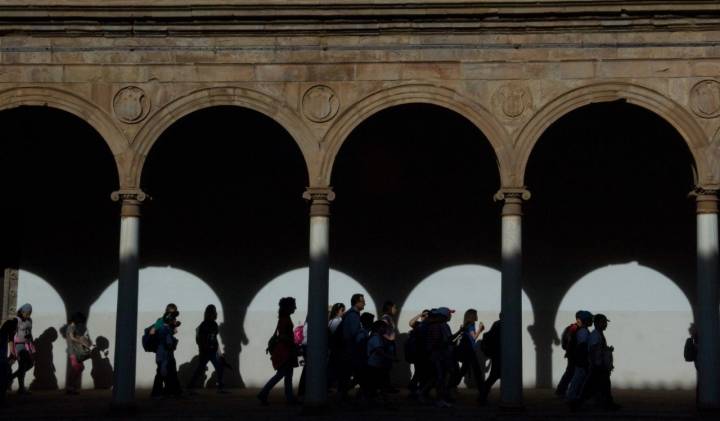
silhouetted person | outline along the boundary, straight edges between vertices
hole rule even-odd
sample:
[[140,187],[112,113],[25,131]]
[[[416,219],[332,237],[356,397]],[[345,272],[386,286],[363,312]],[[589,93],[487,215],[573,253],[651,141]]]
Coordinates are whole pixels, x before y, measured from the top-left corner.
[[11,383],[11,377],[12,373],[9,358],[9,350],[12,345],[14,336],[15,336],[17,330],[18,320],[15,318],[4,322],[0,328],[0,409],[6,405],[6,397],[7,391]]
[[176,305],[171,303],[167,305],[164,315],[156,321],[153,327],[157,348],[155,352],[155,356],[157,368],[152,390],[151,397],[158,398],[165,396],[180,396],[182,392],[180,387],[174,354],[178,341],[175,337],[177,330],[181,323],[177,319],[179,312]]
[[412,318],[409,322],[411,330],[404,345],[404,349],[406,362],[413,365],[413,374],[408,385],[409,393],[409,397],[415,399],[419,397],[419,391],[422,385],[426,384],[429,374],[430,368],[429,355],[424,346],[425,342],[425,336],[427,325],[426,321],[431,310],[424,310],[419,314]]
[[565,328],[561,337],[561,346],[565,353],[564,358],[567,358],[567,365],[565,371],[558,384],[555,392],[558,397],[566,397],[568,387],[573,376],[575,367],[574,354],[574,350],[576,346],[576,337],[577,329],[581,326],[580,311],[575,314],[576,321]]
[[73,395],[78,394],[81,387],[82,373],[84,370],[84,361],[90,358],[92,343],[86,325],[86,318],[83,313],[79,312],[73,314],[68,323],[60,332],[64,331],[64,335],[67,343],[67,351],[69,363],[69,371],[67,376],[66,393]]
[[98,336],[95,341],[95,346],[92,350],[90,356],[92,363],[91,377],[92,377],[95,389],[109,389],[112,387],[114,374],[112,365],[108,357],[110,344],[108,339],[103,336]]
[[32,304],[26,303],[19,308],[17,314],[17,329],[13,341],[12,351],[14,359],[18,361],[18,369],[12,374],[11,379],[17,378],[19,387],[18,394],[29,394],[25,386],[25,374],[34,366],[34,360],[35,348],[32,333]]
[[327,385],[329,389],[336,385],[341,367],[341,362],[340,349],[336,350],[334,342],[338,342],[335,339],[336,332],[342,321],[346,308],[343,303],[335,303],[330,310],[328,320],[328,360]]
[[608,326],[609,321],[605,315],[601,314],[594,315],[593,322],[595,329],[590,334],[588,340],[589,374],[583,392],[583,401],[595,396],[598,405],[603,409],[608,410],[616,410],[620,408],[614,401],[611,391],[611,373],[614,368],[613,359],[613,355],[614,347],[608,346],[604,333]]
[[485,405],[490,392],[493,386],[501,377],[501,368],[502,364],[501,351],[501,320],[497,320],[492,325],[489,331],[483,335],[481,343],[481,350],[487,359],[489,359],[491,368],[488,376],[480,388],[477,400],[480,405]]
[[53,327],[49,327],[37,338],[33,342],[35,353],[33,357],[34,361],[34,379],[30,386],[31,390],[55,390],[59,389],[58,380],[56,376],[56,368],[54,364],[54,360],[53,343],[58,339],[59,335],[57,329]]
[[588,342],[590,333],[589,328],[593,322],[593,317],[591,313],[587,311],[578,311],[580,323],[576,332],[572,358],[575,364],[574,372],[567,391],[567,400],[571,409],[575,411],[581,402],[583,388],[587,379],[589,367],[589,351]]
[[217,322],[217,311],[215,305],[208,305],[205,310],[203,322],[196,328],[196,341],[199,353],[198,364],[188,386],[190,388],[195,387],[200,376],[206,371],[207,363],[211,362],[217,374],[217,389],[219,393],[225,393],[223,379],[224,366],[220,360],[220,355],[218,338],[219,328]]
[[684,352],[683,352],[685,361],[689,362],[693,362],[696,370],[696,402],[699,397],[699,384],[697,380],[697,372],[698,366],[697,362],[698,348],[698,334],[696,326],[693,322],[689,325],[688,332],[689,336],[686,341],[684,347]]
[[[394,360],[396,358],[397,348],[396,339],[399,333],[395,322],[395,318],[397,314],[397,307],[393,301],[386,301],[383,305],[382,310],[382,314],[379,320],[387,324],[386,332],[383,335],[389,343],[387,344],[387,348],[392,354]],[[386,370],[385,373],[387,377],[384,381],[384,392],[391,393],[400,392],[392,386],[391,375],[392,370]]]
[[360,316],[365,306],[365,300],[363,294],[354,294],[351,298],[351,308],[345,312],[342,323],[338,329],[341,329],[340,351],[340,358],[341,370],[338,381],[338,389],[341,400],[346,398],[351,386],[351,378],[360,378],[362,369],[366,360],[366,350],[362,348],[362,342],[366,336],[366,333],[361,326]]
[[450,403],[447,389],[448,383],[448,376],[454,363],[452,352],[453,345],[450,340],[452,333],[448,324],[454,311],[444,306],[430,312],[426,322],[428,323],[426,337],[425,346],[430,358],[430,365],[433,375],[430,380],[423,388],[422,397],[428,396],[430,389],[435,388],[437,396],[435,401],[435,405],[441,408],[448,408],[452,406]]
[[293,329],[294,327],[290,317],[296,311],[296,303],[294,297],[283,297],[279,302],[278,322],[273,336],[269,344],[268,349],[271,355],[271,360],[276,373],[265,385],[257,396],[262,405],[268,405],[268,397],[271,390],[280,380],[284,379],[284,390],[287,403],[292,404],[298,403],[293,393],[293,386],[292,381],[294,368],[298,366],[298,351],[294,341]]
[[461,368],[453,374],[449,384],[452,388],[458,387],[465,375],[470,374],[473,376],[476,387],[480,390],[482,383],[482,369],[479,364],[475,350],[475,344],[477,339],[484,330],[484,326],[481,322],[476,330],[476,324],[478,320],[477,310],[473,309],[468,309],[464,315],[463,323],[460,329],[461,338],[459,344],[455,349],[455,359],[461,364]]
[[387,396],[389,376],[395,358],[394,351],[394,333],[391,331],[392,327],[383,320],[379,320],[373,323],[371,330],[372,333],[367,342],[366,348],[368,357],[367,366],[365,370],[364,395],[367,397],[372,398],[379,395],[384,404],[388,403]]

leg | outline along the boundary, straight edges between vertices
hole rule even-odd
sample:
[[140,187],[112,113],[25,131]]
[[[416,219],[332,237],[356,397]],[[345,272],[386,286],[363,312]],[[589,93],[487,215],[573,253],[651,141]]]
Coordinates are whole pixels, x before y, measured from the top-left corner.
[[223,380],[224,376],[224,365],[220,361],[219,354],[216,352],[210,356],[209,360],[212,364],[214,368],[215,372],[217,376],[217,384],[218,390],[224,390],[224,384]]
[[296,402],[296,398],[294,397],[293,390],[293,383],[292,385],[294,367],[290,365],[285,368],[284,381],[284,390],[287,403],[292,403]]
[[161,397],[163,394],[163,376],[162,374],[163,370],[162,365],[163,365],[162,361],[156,358],[156,365],[157,365],[155,378],[154,379],[153,386],[151,394],[151,397]]
[[167,393],[174,396],[179,396],[182,394],[182,390],[180,386],[178,377],[176,361],[172,353],[168,361],[167,370],[165,381]]
[[557,396],[562,396],[562,397],[566,396],[568,387],[571,380],[573,376],[575,366],[574,361],[568,358],[566,369],[561,378],[559,382],[555,392]]
[[[198,364],[187,386],[188,389],[196,387],[198,380],[206,368],[207,364],[210,359],[206,354],[200,353],[198,359]],[[216,372],[218,371],[217,367],[216,362],[213,362]],[[199,387],[204,388],[204,384]]]
[[300,382],[299,380],[298,395],[299,397],[303,397],[305,394],[305,386],[306,366],[303,366],[301,373]]
[[280,367],[272,377],[268,381],[258,395],[258,397],[261,401],[266,402],[270,391],[285,375],[283,368],[284,367]]

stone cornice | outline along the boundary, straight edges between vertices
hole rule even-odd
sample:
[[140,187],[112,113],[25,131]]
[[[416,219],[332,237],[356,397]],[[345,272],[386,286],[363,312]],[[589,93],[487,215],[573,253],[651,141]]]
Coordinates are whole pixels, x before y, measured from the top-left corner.
[[134,0],[0,0],[0,34],[63,35],[103,36],[110,35],[135,36],[143,35],[284,34],[361,34],[391,32],[496,32],[501,33],[524,32],[683,30],[694,31],[720,27],[720,4],[717,0],[635,1],[602,0],[598,1],[536,1],[380,0],[291,0],[229,0],[155,0],[151,2]]

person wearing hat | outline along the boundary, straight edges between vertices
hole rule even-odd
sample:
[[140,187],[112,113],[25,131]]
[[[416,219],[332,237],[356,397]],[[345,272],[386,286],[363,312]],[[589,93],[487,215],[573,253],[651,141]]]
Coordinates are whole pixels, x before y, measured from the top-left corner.
[[595,328],[588,338],[589,368],[589,372],[585,387],[582,394],[583,401],[594,396],[601,408],[608,410],[615,410],[619,409],[612,396],[610,376],[613,369],[613,355],[614,347],[608,346],[604,333],[608,326],[609,319],[603,314],[596,314],[593,319]]
[[428,323],[428,328],[426,338],[426,349],[428,350],[430,358],[430,367],[435,376],[430,376],[431,380],[424,386],[422,396],[424,397],[428,396],[430,390],[434,387],[437,393],[436,406],[443,408],[448,408],[452,406],[449,402],[449,397],[447,391],[448,375],[451,371],[453,360],[452,355],[453,345],[450,339],[452,333],[448,324],[454,311],[446,307],[441,307],[430,312]]
[[567,391],[567,400],[570,407],[573,410],[577,409],[581,401],[581,394],[586,381],[589,367],[588,350],[589,328],[593,323],[593,315],[588,311],[582,310],[577,313],[579,324],[578,328],[575,334],[575,341],[573,349],[569,350],[572,354],[572,358],[575,364],[574,372]]

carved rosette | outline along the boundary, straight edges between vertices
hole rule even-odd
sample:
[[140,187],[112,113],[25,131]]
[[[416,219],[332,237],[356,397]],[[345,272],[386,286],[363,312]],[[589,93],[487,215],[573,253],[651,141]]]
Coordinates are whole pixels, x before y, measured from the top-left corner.
[[522,216],[522,205],[523,201],[530,200],[531,194],[526,188],[503,188],[494,195],[494,200],[503,202],[502,216]]
[[532,108],[532,96],[528,87],[517,84],[507,84],[498,89],[493,96],[492,101],[495,109],[499,111],[506,117],[512,119],[518,118],[528,109]]
[[714,118],[720,116],[720,82],[713,80],[704,80],[694,85],[690,92],[690,102],[691,108],[696,115],[703,118]]
[[310,216],[330,216],[330,204],[335,198],[335,194],[331,187],[308,187],[302,197],[310,202]]
[[311,121],[318,123],[326,122],[335,117],[339,110],[340,106],[339,98],[331,88],[324,85],[317,85],[308,89],[303,96],[301,106],[303,115]]
[[135,124],[140,122],[145,119],[149,112],[151,107],[151,102],[149,98],[141,88],[133,86],[128,86],[117,92],[113,100],[113,110],[116,117],[121,121],[128,124]]

